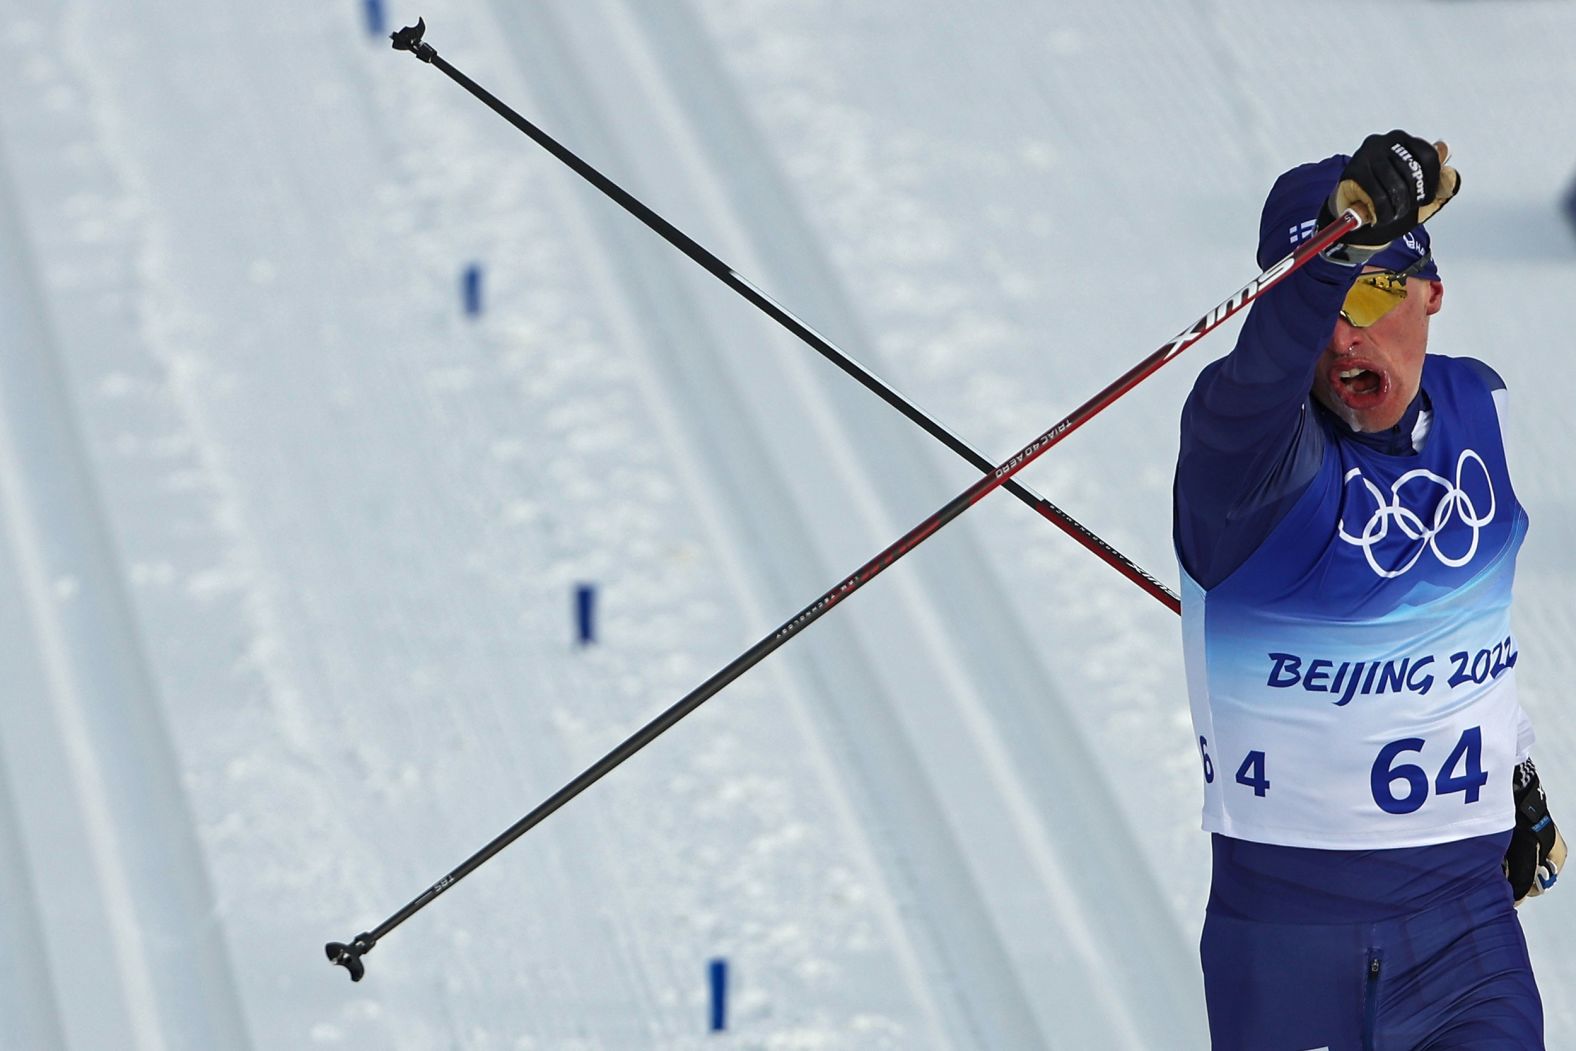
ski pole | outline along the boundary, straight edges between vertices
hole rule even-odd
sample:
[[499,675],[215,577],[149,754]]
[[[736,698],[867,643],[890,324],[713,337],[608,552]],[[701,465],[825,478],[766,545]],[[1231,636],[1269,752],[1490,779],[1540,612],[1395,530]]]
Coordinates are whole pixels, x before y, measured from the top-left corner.
[[[410,50],[417,58],[435,66],[663,238],[804,342],[979,470],[991,471],[993,464],[902,395],[683,232],[587,162],[456,69],[422,39],[425,32],[424,19],[391,35],[395,50]],[[1088,528],[1022,483],[1009,481],[1005,489],[1174,612],[1180,613],[1180,601],[1175,593]]]
[[571,799],[635,754],[784,643],[788,641],[960,514],[1127,392],[1138,383],[1363,222],[1357,212],[1348,210],[1201,318],[978,481],[691,691],[373,930],[356,935],[347,943],[330,942],[324,947],[330,962],[346,967],[355,982],[365,974],[362,958],[387,934]]

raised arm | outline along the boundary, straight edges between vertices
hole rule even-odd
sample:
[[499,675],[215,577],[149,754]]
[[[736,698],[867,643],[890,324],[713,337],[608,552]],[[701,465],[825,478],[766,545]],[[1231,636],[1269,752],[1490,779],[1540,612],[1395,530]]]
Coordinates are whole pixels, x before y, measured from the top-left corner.
[[1221,582],[1259,546],[1315,476],[1325,451],[1325,438],[1310,396],[1319,359],[1331,339],[1348,290],[1368,260],[1384,265],[1389,242],[1405,236],[1452,197],[1459,186],[1459,176],[1444,164],[1445,148],[1399,131],[1369,137],[1352,157],[1339,155],[1292,169],[1277,180],[1265,202],[1257,251],[1260,265],[1267,268],[1303,238],[1347,207],[1355,207],[1370,221],[1262,298],[1251,309],[1233,352],[1203,370],[1184,408],[1175,494],[1175,538],[1183,569],[1205,589]]
[[1353,269],[1319,258],[1268,293],[1251,308],[1233,351],[1202,371],[1183,409],[1175,495],[1176,535],[1182,566],[1206,589],[1225,578],[1255,550],[1313,477],[1324,453],[1324,435],[1313,418],[1310,391],[1314,369],[1352,279]]

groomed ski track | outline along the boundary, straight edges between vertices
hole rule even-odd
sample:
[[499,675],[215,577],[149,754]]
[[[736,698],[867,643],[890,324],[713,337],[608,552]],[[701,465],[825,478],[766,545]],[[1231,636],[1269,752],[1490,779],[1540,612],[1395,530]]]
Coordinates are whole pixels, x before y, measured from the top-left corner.
[[[330,938],[310,921],[397,905],[477,836],[422,854],[409,847],[437,826],[386,805],[427,779],[416,742],[343,745],[367,733],[357,714],[296,685],[318,659],[376,678],[377,656],[312,652],[313,595],[279,592],[277,582],[354,577],[359,570],[326,562],[351,536],[293,514],[271,521],[266,493],[336,483],[293,474],[337,442],[389,449],[409,395],[463,382],[464,364],[432,368],[421,392],[355,372],[353,339],[399,351],[409,309],[339,318],[361,335],[340,340],[307,310],[271,310],[277,302],[342,309],[292,274],[276,290],[267,257],[308,258],[312,234],[343,212],[348,185],[292,177],[290,213],[252,205],[268,227],[237,301],[225,266],[193,271],[179,252],[206,228],[252,238],[259,225],[202,184],[233,184],[227,164],[264,170],[269,145],[291,138],[270,106],[233,131],[196,96],[163,123],[155,84],[122,93],[93,56],[153,47],[184,32],[206,49],[169,76],[205,84],[221,98],[228,80],[266,86],[281,101],[309,89],[253,65],[240,18],[73,6],[22,23],[66,61],[27,71],[41,87],[91,97],[88,126],[52,129],[63,143],[91,131],[115,145],[92,191],[131,222],[126,239],[96,250],[143,297],[142,320],[124,329],[71,305],[94,294],[93,280],[69,282],[51,305],[25,278],[46,268],[12,257],[6,298],[38,319],[13,346],[68,379],[52,412],[7,407],[12,449],[43,449],[39,419],[73,430],[71,404],[116,392],[115,427],[175,428],[186,466],[114,452],[135,447],[93,418],[57,442],[66,460],[5,470],[9,548],[26,614],[10,637],[19,677],[80,721],[131,720],[138,732],[50,730],[32,707],[13,708],[4,725],[11,787],[58,800],[13,808],[0,845],[36,878],[6,914],[17,966],[83,941],[80,925],[111,932],[108,949],[73,969],[32,967],[24,1019],[39,1046],[101,1046],[105,1033],[128,1034],[135,1047],[276,1046],[288,1038],[265,1009],[244,1018],[236,988],[272,983],[277,954],[247,932],[271,906],[236,900],[235,820],[260,803],[238,795],[264,760],[295,769],[283,782],[254,785],[302,817],[304,871],[285,890],[333,866],[356,890],[288,923]],[[1090,803],[1109,795],[1036,658],[1041,643],[1012,618],[965,528],[954,525],[755,672],[804,738],[827,789],[844,796],[833,825],[792,823],[802,836],[850,837],[851,864],[876,878],[869,904],[883,926],[873,974],[853,978],[842,995],[873,1008],[903,1047],[1152,1047],[1197,1010],[1183,989],[1162,985],[1134,1012],[1123,990],[1144,986],[1152,967],[1188,968],[1181,936],[1117,819]],[[697,505],[729,508],[706,526],[747,607],[709,650],[727,654],[778,623],[972,480],[966,465],[945,476],[920,449],[928,439],[522,140],[492,144],[560,216],[566,241],[543,265],[582,267],[611,341],[637,365],[640,386]],[[856,317],[737,107],[700,30],[682,11],[598,3],[559,8],[491,5],[501,35],[490,55],[480,29],[434,37],[457,61],[505,58],[496,88],[677,221],[859,354]],[[683,1027],[661,987],[661,926],[642,924],[643,878],[616,863],[628,823],[590,800],[599,788],[508,857],[539,851],[534,900],[616,902],[617,937],[590,941],[543,914],[524,924],[526,943],[573,943],[604,989],[559,988],[557,1019],[530,1004],[539,1032],[624,1042],[618,1025],[575,1023],[595,1000],[628,1017],[628,1041],[674,1043]],[[253,751],[185,776],[213,861],[178,843],[195,821],[175,773],[195,755],[197,710],[215,704],[269,727]],[[482,1009],[490,971],[436,958],[413,972],[395,947],[423,936],[403,931],[368,961],[374,978],[397,989],[445,972],[451,1012]],[[170,490],[171,470],[184,471],[192,515],[209,521],[194,541],[129,519],[137,484]],[[386,852],[359,845],[345,816],[301,805],[306,782],[334,777],[362,821],[414,826]],[[390,103],[378,137],[333,146],[341,177],[419,153]],[[83,639],[54,639],[49,596],[68,581],[80,598],[137,586],[140,598],[90,604],[110,618]],[[258,462],[236,443],[247,412],[226,393],[243,388],[301,453]],[[190,368],[183,348],[209,336],[216,302],[251,321],[230,365]],[[213,942],[198,986],[146,952],[196,952],[181,936],[226,902],[230,928]],[[503,814],[574,771],[558,747],[530,734],[506,749],[537,774]],[[234,700],[179,681],[183,656],[239,636],[253,656],[207,682]],[[69,575],[39,564],[38,538],[94,529],[104,485],[112,519]],[[413,66],[375,73],[442,114],[468,111],[454,87]],[[405,479],[434,483],[433,522],[413,527],[430,543],[468,528],[443,507],[443,465],[403,456]],[[672,734],[632,763],[681,771],[704,746],[696,731]],[[421,1046],[432,1037],[352,998],[345,1024],[389,1025],[396,1046]],[[348,383],[365,415],[339,436],[315,414]],[[517,659],[480,655],[488,696],[521,693]],[[67,509],[36,511],[44,479],[79,476],[83,496]],[[573,733],[597,743],[639,725],[626,705]],[[173,377],[167,397],[126,398],[140,361]],[[177,117],[208,132],[200,172],[182,163]],[[761,690],[740,684],[711,703],[758,720]],[[457,362],[492,345],[452,327],[437,333]],[[427,916],[451,948],[491,937],[444,920]],[[88,352],[56,362],[50,315]],[[604,687],[536,679],[534,692],[571,695]],[[37,393],[42,381],[12,362],[7,388]],[[22,758],[77,751],[44,778]],[[154,673],[141,672],[143,631],[159,636]],[[82,696],[66,668],[115,686]],[[43,233],[57,272],[80,260]],[[47,838],[26,823],[45,811],[65,819]],[[185,601],[160,593],[192,563]],[[343,992],[315,981],[305,995],[328,1006]],[[169,982],[197,992],[196,1007],[175,1006]],[[13,255],[30,239],[13,209]],[[322,1024],[311,1035],[330,1044],[347,1028]],[[156,885],[127,884],[126,872],[160,873]],[[480,875],[465,891],[493,903]],[[202,888],[218,865],[219,900]],[[122,476],[92,483],[117,458]],[[435,215],[426,234],[453,240]],[[176,933],[159,936],[161,907]],[[674,631],[666,650],[693,642]]]
[[[942,1011],[947,1041],[959,1047],[1158,1046],[1193,1009],[1181,999],[1134,1013],[1119,990],[1143,987],[1146,969],[1184,974],[1190,960],[1149,874],[1129,861],[1130,831],[1088,802],[1109,793],[1036,658],[1043,644],[1015,621],[966,530],[958,527],[934,539],[792,645],[796,681],[864,818],[926,983],[916,994]],[[589,264],[604,270],[611,308],[634,309],[621,328],[649,359],[651,375],[741,542],[737,555],[761,609],[791,614],[972,480],[968,467],[941,478],[918,451],[930,439],[772,324],[565,170],[561,173],[603,252]],[[680,7],[600,2],[561,6],[492,5],[545,127],[684,229],[709,231],[723,258],[764,287],[793,289],[796,312],[855,345],[863,342],[845,298],[737,106],[701,32]],[[1086,845],[1072,855],[1057,842]]]
[[[792,656],[805,697],[862,812],[928,982],[921,995],[947,1012],[947,1038],[963,1046],[1157,1046],[1192,1009],[1181,1000],[1135,1014],[1118,990],[1142,987],[1147,968],[1182,974],[1191,962],[1149,874],[1128,862],[1131,833],[1087,802],[1110,793],[1037,659],[1045,643],[1017,624],[966,528],[935,537],[796,643]],[[651,372],[743,542],[739,555],[762,610],[795,611],[973,479],[968,467],[940,476],[920,452],[929,438],[687,261],[564,170],[624,301],[644,306],[626,327],[651,361]],[[492,5],[545,125],[657,210],[693,233],[760,286],[792,290],[794,310],[850,349],[867,344],[835,278],[739,108],[701,30],[679,6],[599,1],[569,6]],[[1057,842],[1087,845],[1072,856]]]
[[38,291],[0,137],[0,372],[0,583],[9,597],[0,610],[0,666],[5,667],[6,697],[0,708],[0,861],[7,876],[0,1009],[10,1047],[245,1048],[248,1036],[207,873],[140,637],[81,440],[77,416],[62,380],[62,362]]

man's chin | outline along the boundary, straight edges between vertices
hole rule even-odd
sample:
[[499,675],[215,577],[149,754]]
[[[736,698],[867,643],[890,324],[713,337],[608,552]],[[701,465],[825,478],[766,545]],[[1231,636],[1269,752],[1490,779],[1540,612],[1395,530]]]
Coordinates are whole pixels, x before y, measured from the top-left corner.
[[1354,432],[1363,433],[1375,433],[1388,430],[1396,426],[1400,421],[1402,413],[1388,410],[1372,410],[1363,412],[1353,412],[1346,420]]
[[1376,403],[1353,405],[1345,399],[1331,392],[1328,396],[1319,397],[1320,402],[1347,425],[1353,431],[1359,433],[1374,433],[1390,429],[1398,423],[1404,413],[1391,404],[1395,399],[1388,397]]

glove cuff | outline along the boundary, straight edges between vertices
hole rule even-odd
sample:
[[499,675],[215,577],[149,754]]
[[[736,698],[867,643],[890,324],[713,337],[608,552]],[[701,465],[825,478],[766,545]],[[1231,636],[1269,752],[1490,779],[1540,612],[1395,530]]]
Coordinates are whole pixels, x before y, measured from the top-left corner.
[[1535,766],[1530,757],[1517,765],[1514,769],[1512,777],[1513,796],[1518,801],[1530,790],[1539,786],[1539,780]]

